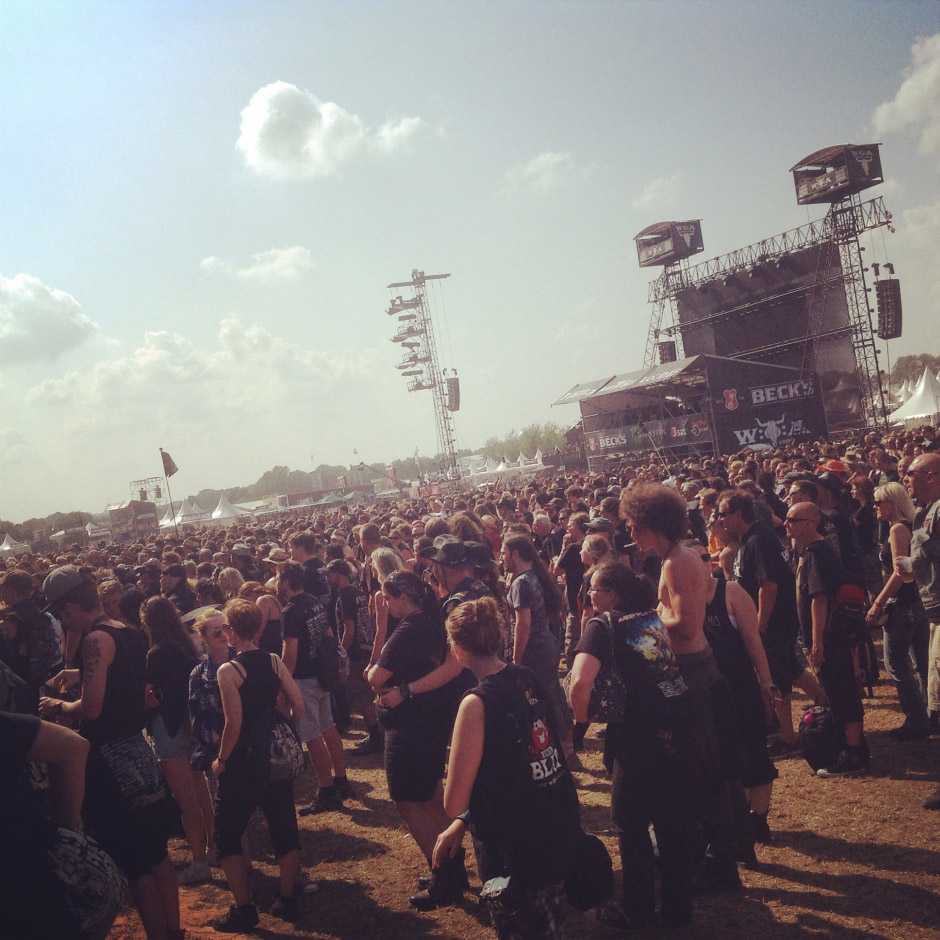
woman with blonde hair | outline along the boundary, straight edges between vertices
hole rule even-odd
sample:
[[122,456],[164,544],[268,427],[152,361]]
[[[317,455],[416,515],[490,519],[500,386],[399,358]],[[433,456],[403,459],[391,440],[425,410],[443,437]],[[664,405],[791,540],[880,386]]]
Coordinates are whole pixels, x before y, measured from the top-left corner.
[[236,569],[232,567],[225,567],[219,573],[217,579],[218,584],[226,601],[237,597],[239,589],[243,585],[245,580],[241,573]]
[[[888,539],[881,547],[880,556],[886,583],[872,604],[867,616],[869,623],[879,623],[884,616],[884,655],[886,668],[897,686],[900,705],[905,715],[904,723],[888,733],[902,741],[925,738],[928,731],[928,717],[926,707],[926,680],[928,664],[929,623],[912,573],[902,576],[895,570],[895,560],[910,557],[912,526],[915,509],[908,490],[899,483],[890,482],[875,488],[874,504],[878,520],[890,524]],[[915,677],[911,661],[912,655],[917,672]]]

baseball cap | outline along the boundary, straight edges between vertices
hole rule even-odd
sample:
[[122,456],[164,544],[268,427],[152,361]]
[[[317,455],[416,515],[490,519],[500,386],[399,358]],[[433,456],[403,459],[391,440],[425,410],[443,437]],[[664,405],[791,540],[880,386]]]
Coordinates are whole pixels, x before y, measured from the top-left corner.
[[73,565],[65,565],[53,569],[46,577],[43,583],[43,592],[48,602],[45,610],[53,610],[73,590],[83,583],[92,579],[77,567]]

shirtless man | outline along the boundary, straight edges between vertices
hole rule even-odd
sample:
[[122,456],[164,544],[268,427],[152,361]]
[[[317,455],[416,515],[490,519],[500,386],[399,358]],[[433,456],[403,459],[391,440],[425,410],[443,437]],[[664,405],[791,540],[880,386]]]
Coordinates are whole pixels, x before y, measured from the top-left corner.
[[659,484],[644,484],[625,491],[621,498],[621,512],[641,552],[654,551],[663,561],[659,585],[659,614],[669,633],[674,651],[678,654],[702,653],[708,645],[703,629],[709,586],[709,575],[701,563],[699,553],[683,544],[688,535],[688,517],[685,502],[675,489]]
[[[690,532],[686,502],[674,488],[659,483],[647,483],[628,489],[621,495],[621,513],[640,550],[654,550],[663,561],[659,587],[659,614],[667,629],[685,681],[710,705],[711,719],[701,746],[714,768],[705,782],[706,820],[711,853],[697,886],[700,891],[718,892],[735,890],[741,886],[737,868],[738,851],[749,860],[753,854],[753,834],[748,835],[744,823],[736,829],[732,795],[733,789],[743,799],[740,777],[743,761],[731,694],[703,631],[711,579],[698,551],[683,544]],[[746,811],[742,808],[738,814],[743,819]],[[738,779],[733,788],[730,780]]]

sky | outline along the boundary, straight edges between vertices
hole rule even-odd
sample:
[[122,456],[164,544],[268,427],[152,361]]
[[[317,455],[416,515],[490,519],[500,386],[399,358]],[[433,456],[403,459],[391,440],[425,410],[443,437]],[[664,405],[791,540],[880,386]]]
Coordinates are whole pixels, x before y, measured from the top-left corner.
[[5,0],[0,6],[0,83],[5,107],[0,160],[0,517],[14,522],[60,510],[98,512],[130,495],[129,481],[161,474],[160,446],[181,468],[171,481],[174,498],[252,482],[275,464],[301,470],[435,453],[436,437],[431,393],[408,393],[399,371],[387,283],[409,280],[413,269],[452,275],[430,290],[442,364],[459,372],[462,402],[454,418],[460,448],[535,422],[576,423],[577,407],[550,404],[576,383],[641,368],[650,315],[646,287],[659,270],[638,268],[633,237],[649,224],[668,219],[702,218],[706,260],[821,217],[826,207],[797,207],[789,167],[829,144],[879,142],[886,182],[866,195],[883,195],[897,231],[865,233],[866,261],[892,261],[902,285],[905,333],[886,350],[890,357],[940,349],[940,5],[935,0],[878,2],[653,0],[649,2],[405,2],[178,2]]

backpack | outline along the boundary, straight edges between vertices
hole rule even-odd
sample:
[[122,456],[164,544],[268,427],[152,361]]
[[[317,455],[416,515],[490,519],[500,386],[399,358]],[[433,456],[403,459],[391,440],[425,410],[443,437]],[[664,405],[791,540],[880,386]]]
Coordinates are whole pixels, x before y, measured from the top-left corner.
[[831,766],[837,760],[845,742],[843,733],[836,723],[828,706],[808,706],[799,724],[798,741],[802,755],[814,772],[822,768]]
[[16,649],[23,658],[28,672],[26,679],[33,686],[37,688],[63,668],[64,662],[61,638],[61,628],[58,623],[50,614],[42,612],[33,620],[29,620],[17,612],[10,612],[5,618],[17,626],[17,635],[13,643]]
[[831,636],[852,646],[857,646],[867,639],[869,630],[866,615],[868,609],[866,588],[864,576],[846,572],[843,576],[843,580],[836,590],[830,601],[829,619],[827,629]]

